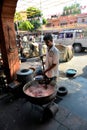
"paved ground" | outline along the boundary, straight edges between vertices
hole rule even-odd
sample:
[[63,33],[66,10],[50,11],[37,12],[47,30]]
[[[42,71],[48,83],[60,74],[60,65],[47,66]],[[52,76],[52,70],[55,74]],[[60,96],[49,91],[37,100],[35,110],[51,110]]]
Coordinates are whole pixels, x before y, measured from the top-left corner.
[[77,75],[75,76],[81,76],[85,78],[87,78],[87,52],[83,52],[85,53],[78,53],[74,55],[74,56],[69,62],[61,63],[59,67],[60,73],[60,77],[66,77],[64,75],[66,71],[66,70],[71,68],[72,69],[76,69],[77,71]]
[[73,79],[67,79],[63,80],[58,83],[58,86],[62,86],[61,85],[66,87],[68,90],[68,94],[64,97],[64,101],[63,99],[59,104],[63,106],[64,107],[65,107],[77,115],[86,120],[87,120],[87,79],[86,79],[82,77],[77,77]]
[[[61,64],[60,68],[60,78],[58,83],[58,87],[63,86],[67,87],[68,93],[66,96],[60,97],[63,100],[58,100],[56,103],[59,109],[55,116],[49,120],[47,120],[44,122],[42,122],[43,110],[41,107],[30,103],[29,100],[27,103],[24,98],[20,98],[16,100],[11,100],[13,99],[7,100],[0,100],[0,130],[54,130],[87,130],[87,91],[86,84],[87,86],[87,81],[86,76],[83,76],[82,78],[83,71],[81,74],[81,68],[80,71],[74,78],[70,79],[66,77],[65,73],[66,69],[71,68],[72,65],[73,66],[70,62],[66,63],[64,63],[67,66],[65,68],[61,67],[64,64]],[[38,66],[38,64],[37,62],[33,62],[33,59],[31,63],[29,61],[21,65],[21,69],[23,68],[27,68],[31,67]],[[69,64],[71,64],[71,66],[68,66]],[[39,64],[40,65],[41,65],[40,61]],[[77,66],[77,70],[79,69]],[[83,67],[84,68],[85,64]],[[76,57],[75,58],[76,60]]]
[[[58,102],[56,102],[56,104],[58,107],[58,111],[54,117],[49,120],[47,119],[44,123],[42,120],[43,115],[43,111],[42,107],[32,104],[28,101],[26,102],[24,98],[20,98],[15,100],[12,100],[12,98],[8,100],[9,99],[0,100],[0,130],[54,130],[87,130],[87,118],[83,118],[87,116],[87,109],[86,111],[87,105],[87,103],[85,103],[86,95],[85,89],[83,87],[83,85],[78,83],[79,80],[77,78],[76,82],[70,79],[71,80],[67,79],[63,80],[64,79],[60,79],[58,86],[62,86],[60,85],[66,86],[68,90],[68,94],[65,96],[60,98],[62,98],[63,99]],[[82,107],[84,104],[84,108]],[[79,90],[82,89],[82,91]],[[83,78],[82,81],[84,80]],[[86,87],[85,85],[84,87]]]

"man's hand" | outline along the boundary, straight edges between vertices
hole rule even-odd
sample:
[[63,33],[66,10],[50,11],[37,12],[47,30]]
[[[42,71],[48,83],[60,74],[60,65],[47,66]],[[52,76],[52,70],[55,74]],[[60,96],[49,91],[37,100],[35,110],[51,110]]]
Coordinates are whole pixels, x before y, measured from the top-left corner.
[[42,56],[41,54],[40,59],[43,59],[43,55]]
[[47,55],[45,54],[41,55],[40,56],[41,59],[45,56]]

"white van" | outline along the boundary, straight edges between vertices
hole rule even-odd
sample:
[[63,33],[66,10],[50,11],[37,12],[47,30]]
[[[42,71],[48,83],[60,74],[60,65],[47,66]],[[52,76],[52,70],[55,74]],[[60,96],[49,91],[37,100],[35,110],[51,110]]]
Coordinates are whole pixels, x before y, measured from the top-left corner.
[[80,52],[85,50],[86,48],[87,50],[87,36],[85,36],[85,34],[83,30],[77,29],[68,29],[70,30],[66,30],[59,32],[59,34],[57,40],[55,40],[55,43],[58,44],[62,44],[67,46],[68,45],[72,45],[74,49],[75,52]]

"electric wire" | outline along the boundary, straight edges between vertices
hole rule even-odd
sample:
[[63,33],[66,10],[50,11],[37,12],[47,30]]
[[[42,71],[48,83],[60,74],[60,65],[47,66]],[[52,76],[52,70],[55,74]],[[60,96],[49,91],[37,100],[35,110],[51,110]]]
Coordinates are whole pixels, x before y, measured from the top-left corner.
[[[65,8],[63,7],[68,5],[66,4],[70,4],[68,3],[72,4],[76,4],[77,2],[76,0],[64,0],[66,1],[62,0],[61,1],[59,0],[55,0],[55,2],[52,0],[47,0],[49,1],[45,0],[37,0],[39,1],[33,0],[23,0],[23,2],[20,1],[22,0],[18,0],[18,3],[16,8],[18,8],[15,10],[20,10],[20,7],[22,7],[22,10],[27,10],[27,8],[31,7],[35,7],[40,9],[43,13],[44,14],[45,13],[46,15],[46,11],[47,13],[49,9],[49,12],[53,13],[51,12],[54,8],[55,9],[56,6],[56,10],[55,13],[58,13],[60,10],[60,6],[65,5],[62,7]],[[84,6],[83,8],[80,6],[81,9],[84,9]],[[79,2],[80,1],[82,0],[77,1]]]
[[[68,2],[73,2],[70,0],[66,0],[65,2],[61,1],[63,2],[58,2],[58,0],[54,2],[55,1],[49,2],[51,1],[44,0],[44,2],[41,2],[43,10],[44,9],[48,9],[48,7],[53,7],[65,4]],[[29,7],[30,5],[40,7],[40,2],[36,2],[33,4],[31,4],[32,2],[30,3]],[[20,9],[20,6],[24,7],[22,6],[28,6],[28,3],[21,3],[21,5],[18,5]],[[74,1],[75,0],[73,0],[73,1]]]

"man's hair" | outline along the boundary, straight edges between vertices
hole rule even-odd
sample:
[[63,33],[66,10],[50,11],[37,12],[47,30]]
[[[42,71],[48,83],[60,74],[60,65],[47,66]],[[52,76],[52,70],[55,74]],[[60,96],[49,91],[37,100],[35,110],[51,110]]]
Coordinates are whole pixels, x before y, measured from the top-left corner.
[[45,41],[49,41],[47,40],[53,41],[53,38],[51,34],[46,34],[43,39]]

